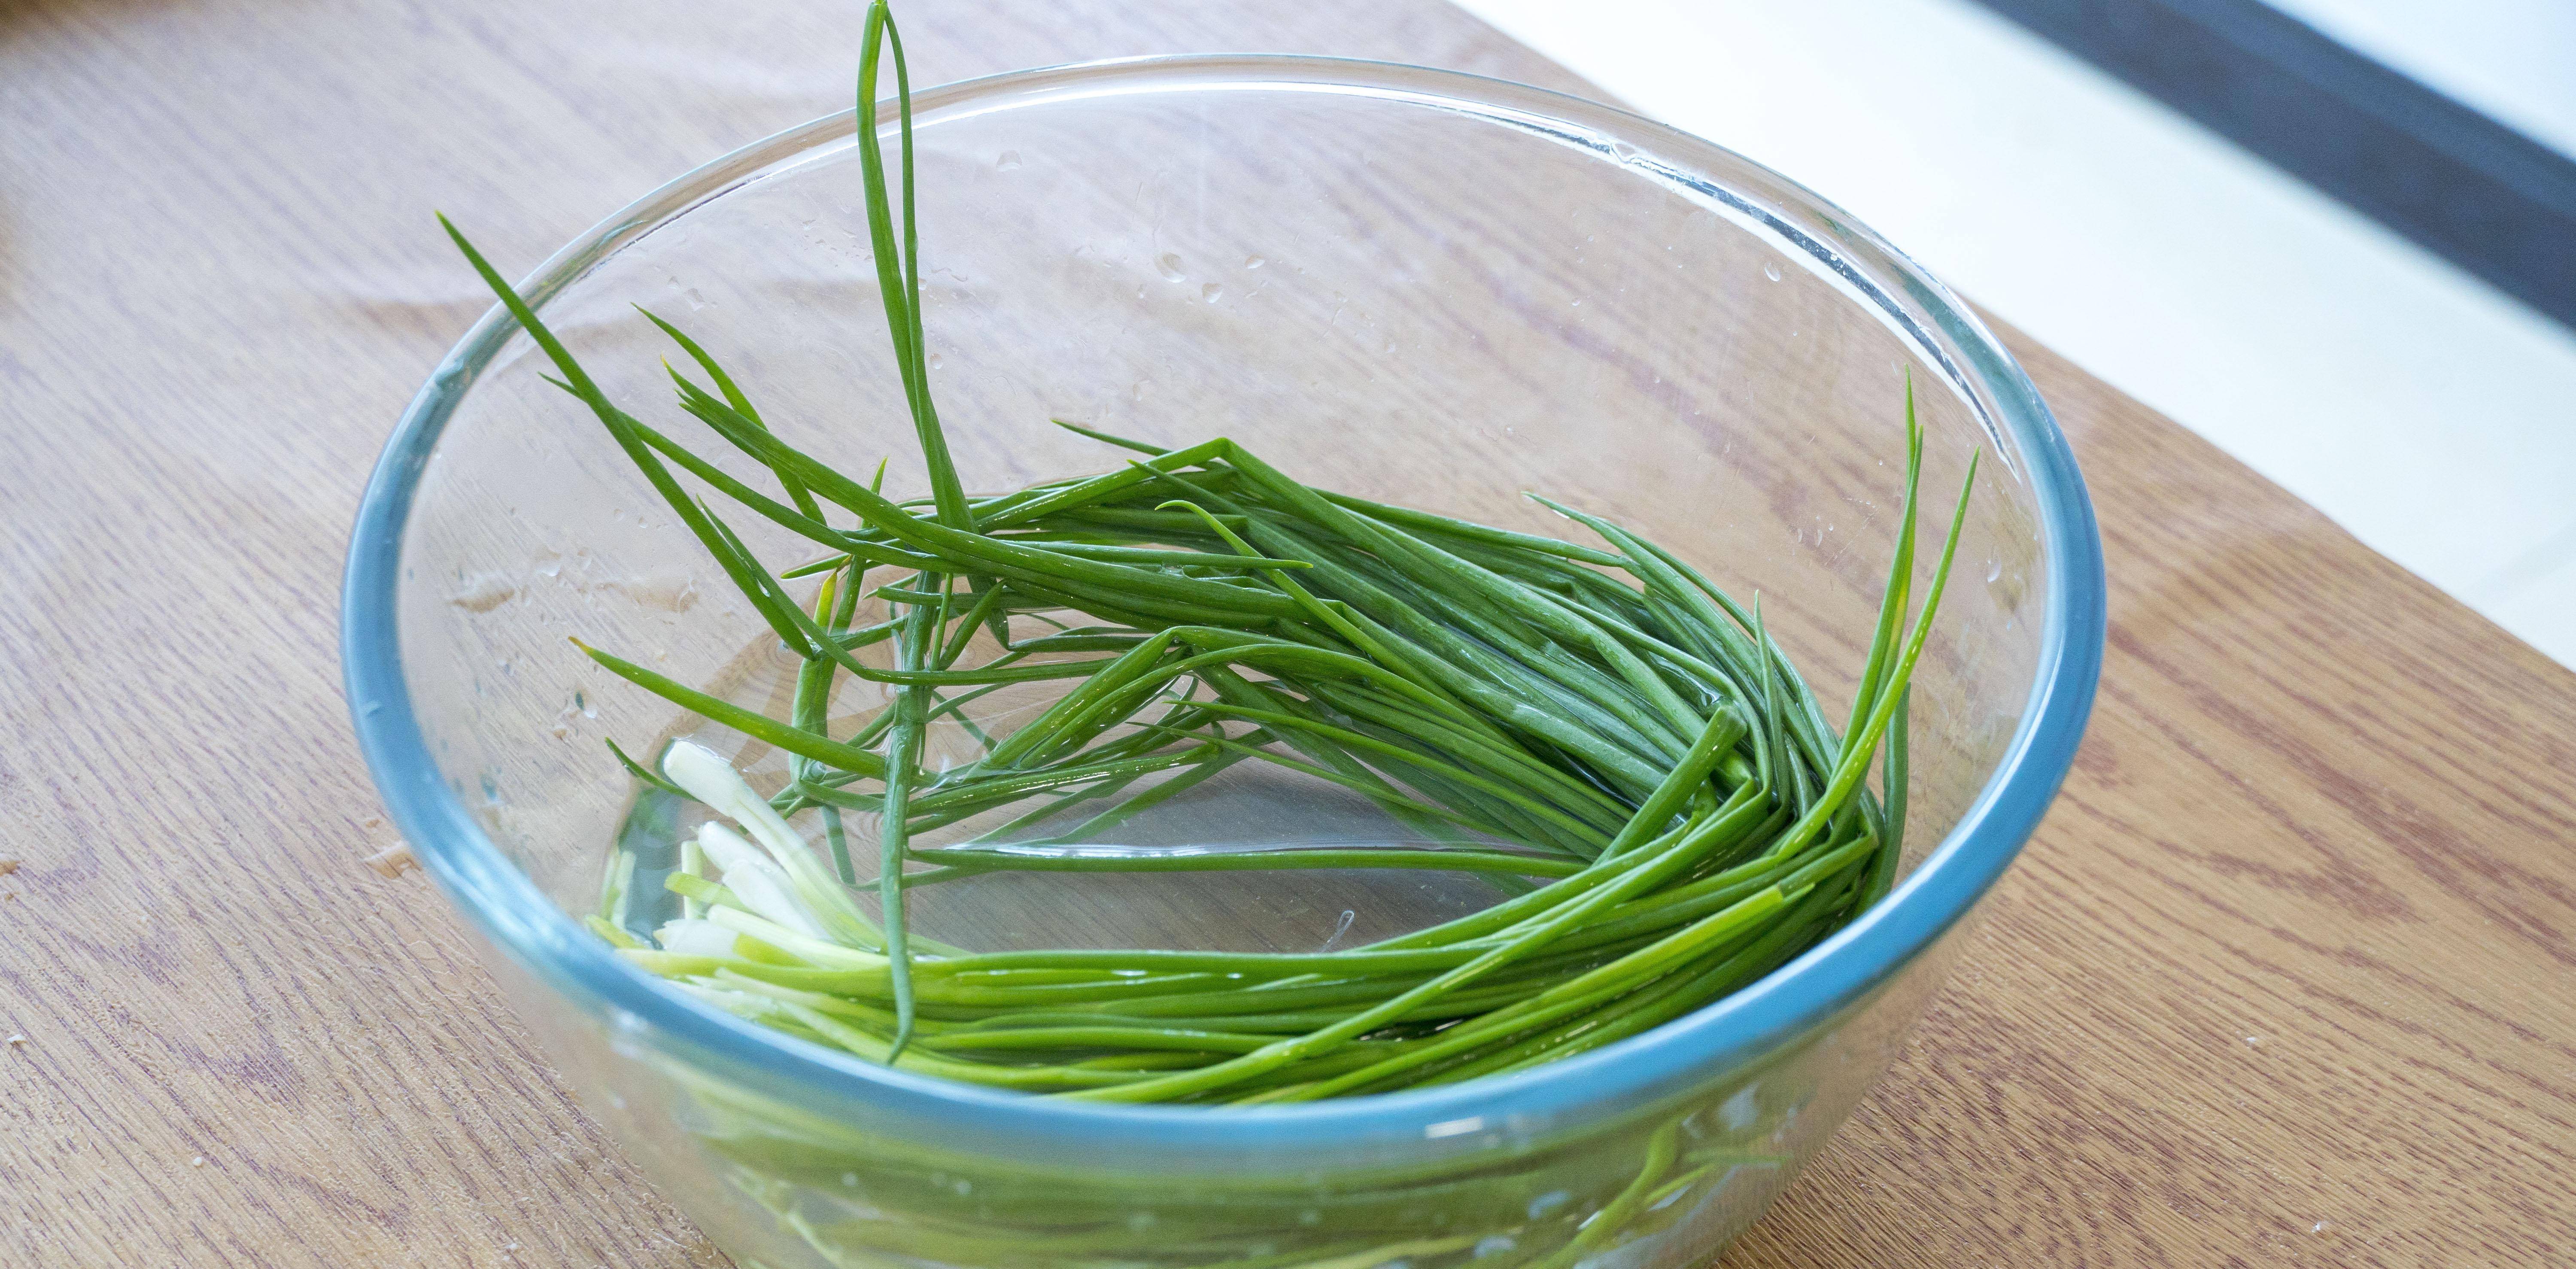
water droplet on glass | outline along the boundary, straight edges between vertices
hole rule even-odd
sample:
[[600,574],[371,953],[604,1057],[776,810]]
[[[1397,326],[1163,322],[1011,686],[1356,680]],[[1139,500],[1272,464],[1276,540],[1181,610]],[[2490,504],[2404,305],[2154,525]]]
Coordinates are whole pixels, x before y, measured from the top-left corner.
[[930,369],[938,369],[942,367],[943,363],[943,359],[941,355],[936,353],[931,353],[927,358],[927,364]]
[[1165,253],[1157,257],[1156,265],[1161,274],[1169,281],[1177,282],[1185,280],[1187,274],[1183,271],[1181,258],[1175,253]]
[[1776,282],[1782,280],[1783,276],[1782,270],[1776,262],[1766,262],[1763,269],[1766,278]]
[[1246,270],[1258,269],[1264,266],[1267,262],[1265,258],[1257,254],[1247,256],[1244,261],[1243,266]]
[[1021,155],[1015,150],[1004,150],[999,155],[996,166],[1001,170],[1011,170],[1021,166]]
[[1356,910],[1345,909],[1341,915],[1335,930],[1324,941],[1318,951],[1328,951],[1349,931],[1356,919]]
[[2002,567],[1999,559],[1990,562],[1987,580],[1991,583],[1999,580],[2002,572]]
[[1209,303],[1215,303],[1221,298],[1223,291],[1222,285],[1215,283],[1210,283],[1203,286],[1201,293],[1203,299]]

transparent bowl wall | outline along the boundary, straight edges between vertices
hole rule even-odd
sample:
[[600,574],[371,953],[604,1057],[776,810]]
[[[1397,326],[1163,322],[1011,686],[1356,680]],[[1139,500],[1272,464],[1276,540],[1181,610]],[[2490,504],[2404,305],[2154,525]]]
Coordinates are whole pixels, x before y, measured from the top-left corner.
[[[1190,57],[1031,72],[933,90],[919,98],[920,212],[933,385],[970,489],[1117,466],[1116,454],[1045,423],[1052,416],[1168,443],[1228,434],[1308,482],[1542,533],[1581,534],[1520,495],[1532,489],[1638,527],[1750,600],[1829,705],[1849,700],[1894,538],[1907,377],[1929,434],[1922,533],[1936,541],[1972,450],[1985,453],[1943,616],[1917,678],[1906,876],[1888,903],[1754,987],[1658,1031],[1528,1074],[1396,1095],[1246,1112],[1072,1105],[925,1081],[758,1030],[662,991],[579,928],[636,791],[599,744],[674,734],[670,707],[595,670],[565,639],[575,634],[691,683],[755,683],[777,650],[688,535],[512,327],[487,317],[424,388],[389,447],[361,513],[349,576],[347,650],[352,705],[377,779],[416,852],[489,942],[491,965],[594,1113],[713,1238],[747,1264],[1172,1265],[1688,1263],[1750,1223],[1878,1076],[1940,977],[1946,938],[2017,850],[2061,780],[2088,709],[2103,636],[2099,548],[2079,476],[2032,386],[1965,306],[1837,209],[1741,157],[1621,112],[1532,89],[1413,68],[1307,59]],[[728,362],[790,441],[854,471],[894,455],[893,488],[921,489],[867,250],[850,115],[757,143],[660,190],[544,264],[523,287],[614,398],[682,431],[641,304],[679,323]],[[1110,941],[1317,947],[1351,922],[1378,934],[1467,900],[1422,878],[1230,873],[1223,892],[1049,879],[1041,907]],[[968,906],[939,932],[959,942],[1065,937]],[[735,517],[773,567],[806,558],[802,545]],[[1174,927],[1222,910],[1232,933]]]

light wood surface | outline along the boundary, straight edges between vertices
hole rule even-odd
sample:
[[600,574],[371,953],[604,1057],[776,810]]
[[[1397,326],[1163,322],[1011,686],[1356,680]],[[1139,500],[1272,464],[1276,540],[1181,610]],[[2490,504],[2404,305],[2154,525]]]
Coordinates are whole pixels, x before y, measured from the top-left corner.
[[[300,0],[23,0],[0,10],[0,707],[15,733],[1,751],[0,1043],[0,1264],[41,1266],[722,1265],[578,1110],[482,976],[444,904],[416,871],[383,876],[364,861],[393,844],[347,732],[333,641],[343,537],[367,466],[405,398],[485,302],[424,224],[428,206],[459,214],[501,259],[532,260],[639,191],[706,157],[840,104],[850,11],[679,3],[475,6]],[[2076,442],[2105,527],[2114,625],[2099,713],[2064,798],[1991,903],[1954,980],[1895,1071],[1769,1217],[1723,1258],[1726,1265],[2542,1265],[2566,1261],[2576,1223],[2576,680],[2195,439],[2032,344],[2014,344]],[[909,17],[915,59],[951,75],[1150,50],[1261,48],[1387,56],[1578,88],[1564,74],[1433,0],[1307,5],[916,0]]]

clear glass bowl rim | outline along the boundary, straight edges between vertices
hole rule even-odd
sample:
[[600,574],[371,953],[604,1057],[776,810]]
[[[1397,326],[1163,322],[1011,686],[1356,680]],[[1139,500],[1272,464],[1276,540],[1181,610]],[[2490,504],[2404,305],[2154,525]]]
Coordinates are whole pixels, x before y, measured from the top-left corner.
[[[402,535],[420,475],[454,405],[516,328],[496,305],[466,334],[408,406],[375,467],[356,516],[343,592],[343,669],[356,735],[388,811],[426,870],[486,938],[588,1017],[713,1075],[809,1111],[858,1106],[887,1128],[940,1131],[962,1147],[1144,1151],[1130,1161],[1343,1155],[1361,1146],[1421,1146],[1507,1124],[1565,1123],[1670,1093],[1822,1025],[1911,962],[1975,904],[2019,852],[2068,771],[2092,706],[2106,629],[2105,581],[2095,514],[2070,449],[2033,384],[1973,312],[1917,265],[1815,193],[1711,142],[1597,102],[1483,76],[1375,61],[1265,54],[1136,57],[1008,73],[917,92],[919,123],[1043,100],[1172,91],[1316,91],[1465,110],[1599,148],[1621,142],[1708,175],[1696,183],[1872,291],[1880,273],[1931,320],[1917,343],[1956,356],[1949,369],[1984,390],[1992,423],[2015,437],[2035,494],[2050,573],[2036,670],[2023,719],[1993,775],[1946,838],[1875,909],[1757,984],[1673,1023],[1582,1056],[1519,1074],[1409,1092],[1242,1110],[1076,1103],[989,1090],[879,1067],[754,1026],[663,989],[563,913],[495,847],[439,774],[408,698],[396,633]],[[519,288],[538,305],[612,253],[700,203],[852,135],[856,111],[840,112],[760,140],[686,174],[621,210],[541,264]],[[891,101],[877,125],[893,126]]]

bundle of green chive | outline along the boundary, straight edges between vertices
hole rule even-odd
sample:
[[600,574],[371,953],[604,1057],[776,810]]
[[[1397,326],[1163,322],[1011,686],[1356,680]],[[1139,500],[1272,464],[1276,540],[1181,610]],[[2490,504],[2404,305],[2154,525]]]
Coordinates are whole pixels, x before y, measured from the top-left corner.
[[[906,504],[781,441],[714,356],[655,317],[713,388],[673,371],[682,410],[773,474],[780,497],[753,488],[613,404],[535,314],[451,224],[456,243],[562,376],[802,664],[791,718],[769,718],[584,644],[597,663],[673,703],[793,755],[792,780],[764,798],[710,750],[681,742],[635,776],[715,810],[669,883],[686,907],[649,945],[604,920],[593,924],[634,962],[720,1009],[862,1057],[956,1080],[1087,1100],[1252,1104],[1382,1092],[1525,1069],[1631,1036],[1725,996],[1792,957],[1887,893],[1902,846],[1907,691],[1958,542],[1956,515],[1920,612],[1907,622],[1922,438],[1907,396],[1905,492],[1892,570],[1847,728],[1840,736],[1757,617],[1680,559],[1621,526],[1548,502],[1605,544],[1581,546],[1311,488],[1222,437],[1178,450],[1087,432],[1146,456],[1115,471],[970,499],[950,460],[926,374],[914,208],[911,97],[899,39],[882,0],[870,9],[858,90],[864,118],[890,47],[899,103],[898,222],[876,133],[858,134],[877,277],[933,497]],[[1449,869],[1489,874],[1508,897],[1476,914],[1361,948],[1295,955],[1177,950],[968,952],[906,932],[906,889],[1006,869],[1077,871],[1311,867]],[[1029,846],[1026,829],[1095,803],[1098,813],[1046,842],[1078,842],[1247,760],[1281,765],[1372,799],[1434,844],[1102,857]],[[1002,684],[1073,681],[1037,718],[983,742],[981,759],[932,775],[920,767],[924,730]],[[816,563],[773,574],[671,468],[830,552]],[[895,703],[850,737],[825,725],[840,674],[896,686]],[[878,825],[880,924],[856,903],[843,812]],[[912,837],[1028,802],[1033,809],[959,847],[914,850]],[[830,869],[789,821],[809,809],[821,823]],[[810,612],[783,581],[821,574]],[[1884,801],[1865,788],[1884,741]],[[896,615],[855,625],[870,594]],[[891,670],[855,654],[890,642]]]

